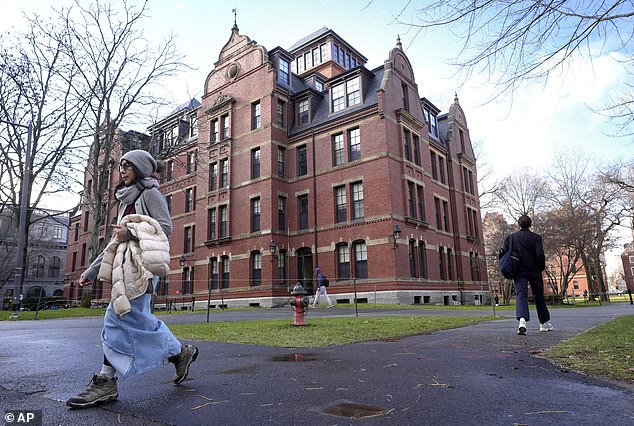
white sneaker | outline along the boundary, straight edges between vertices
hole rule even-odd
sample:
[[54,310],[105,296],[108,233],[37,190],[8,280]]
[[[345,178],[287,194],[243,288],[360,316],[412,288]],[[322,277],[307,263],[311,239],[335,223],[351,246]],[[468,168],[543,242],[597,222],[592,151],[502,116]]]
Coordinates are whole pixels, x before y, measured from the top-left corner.
[[547,332],[553,330],[553,328],[554,328],[550,322],[551,321],[547,321],[547,322],[540,324],[540,332]]
[[520,318],[519,322],[518,331],[518,335],[526,335],[526,321],[524,318]]

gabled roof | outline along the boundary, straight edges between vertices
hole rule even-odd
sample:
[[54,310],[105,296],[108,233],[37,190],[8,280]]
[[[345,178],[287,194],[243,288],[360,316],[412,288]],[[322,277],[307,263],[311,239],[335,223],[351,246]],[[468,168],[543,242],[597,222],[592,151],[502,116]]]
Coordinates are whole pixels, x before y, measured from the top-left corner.
[[192,98],[192,99],[178,106],[171,112],[166,116],[170,116],[175,114],[185,109],[192,110],[193,110],[201,106],[201,102],[194,98]]

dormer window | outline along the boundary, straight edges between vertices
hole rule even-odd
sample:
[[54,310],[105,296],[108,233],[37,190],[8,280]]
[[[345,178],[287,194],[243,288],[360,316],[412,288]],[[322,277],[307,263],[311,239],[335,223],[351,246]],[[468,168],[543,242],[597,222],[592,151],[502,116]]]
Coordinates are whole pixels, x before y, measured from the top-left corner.
[[309,104],[307,99],[306,99],[299,102],[297,110],[298,110],[298,123],[299,125],[306,124],[309,122]]
[[288,85],[289,83],[289,62],[285,60],[280,58],[279,63],[279,68],[278,81],[281,83]]
[[361,94],[360,90],[359,77],[357,76],[352,79],[333,86],[331,90],[331,108],[332,112],[337,112],[357,104],[361,103]]
[[425,118],[427,122],[429,127],[428,129],[428,133],[432,136],[437,139],[439,138],[438,132],[437,117],[432,111],[426,108],[425,107],[424,112]]

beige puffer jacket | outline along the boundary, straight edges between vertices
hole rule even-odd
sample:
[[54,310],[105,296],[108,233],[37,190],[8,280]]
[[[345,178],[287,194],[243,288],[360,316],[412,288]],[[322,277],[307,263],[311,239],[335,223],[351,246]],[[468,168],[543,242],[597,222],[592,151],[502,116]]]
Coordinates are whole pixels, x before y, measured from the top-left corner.
[[146,215],[132,214],[124,217],[120,224],[126,226],[137,240],[131,240],[124,242],[119,242],[116,238],[112,239],[104,251],[104,254],[98,277],[103,281],[112,283],[111,300],[115,311],[120,317],[131,311],[130,301],[146,293],[149,284],[155,275],[163,277],[169,273],[169,242],[158,221]]

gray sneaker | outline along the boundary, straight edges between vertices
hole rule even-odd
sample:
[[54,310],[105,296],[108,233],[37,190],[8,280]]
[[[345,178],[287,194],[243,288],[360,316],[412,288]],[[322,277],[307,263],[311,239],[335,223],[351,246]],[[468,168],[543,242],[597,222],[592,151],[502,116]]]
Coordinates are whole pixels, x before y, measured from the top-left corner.
[[198,349],[192,345],[184,344],[182,346],[181,353],[175,356],[170,357],[169,361],[175,365],[176,371],[175,375],[173,380],[175,384],[179,384],[183,382],[187,377],[189,372],[190,365],[196,360],[198,353]]
[[85,390],[75,397],[71,398],[66,401],[66,405],[72,408],[85,408],[92,407],[99,404],[115,401],[118,397],[116,378],[109,378],[95,374],[92,379],[91,382]]

